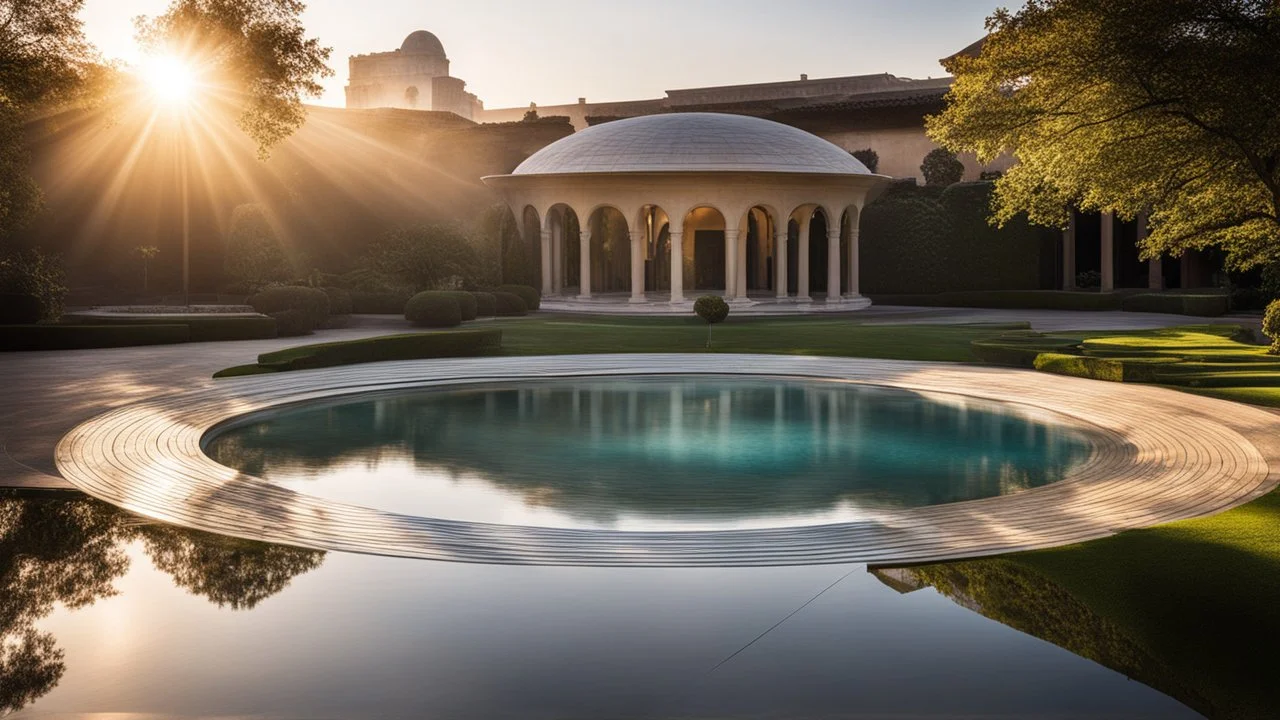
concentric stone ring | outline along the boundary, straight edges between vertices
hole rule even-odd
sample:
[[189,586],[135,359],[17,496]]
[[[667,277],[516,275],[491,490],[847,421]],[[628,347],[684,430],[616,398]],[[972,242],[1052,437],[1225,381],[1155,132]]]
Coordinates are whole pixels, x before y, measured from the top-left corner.
[[[1258,497],[1280,483],[1280,444],[1267,441],[1277,425],[1277,416],[1255,408],[1159,388],[1090,381],[1031,372],[953,364],[774,355],[634,354],[408,361],[222,380],[210,389],[175,394],[120,408],[80,425],[59,442],[56,459],[61,475],[88,494],[152,519],[229,536],[316,549],[463,562],[554,565],[749,566],[863,562],[880,563],[928,562],[1048,547],[1098,538],[1123,530],[1215,513]],[[830,379],[930,393],[958,394],[1054,414],[1085,431],[1094,447],[1090,458],[1057,483],[1005,496],[933,506],[876,510],[867,520],[832,524],[737,530],[647,532],[498,525],[405,515],[327,500],[290,490],[215,463],[201,448],[210,431],[245,414],[312,400],[370,392],[556,377],[665,374],[757,375]]]

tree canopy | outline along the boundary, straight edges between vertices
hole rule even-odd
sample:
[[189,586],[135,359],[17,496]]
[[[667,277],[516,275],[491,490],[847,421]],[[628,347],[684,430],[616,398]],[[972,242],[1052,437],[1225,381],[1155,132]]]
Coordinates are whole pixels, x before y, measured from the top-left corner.
[[151,50],[169,52],[199,67],[201,76],[214,86],[222,99],[238,109],[238,126],[258,144],[259,155],[265,157],[275,144],[287,137],[306,120],[302,98],[318,96],[322,90],[318,80],[334,73],[326,64],[332,49],[321,46],[317,38],[307,38],[300,16],[306,5],[298,0],[173,0],[166,12],[156,18],[137,18],[138,40]]
[[1018,163],[998,180],[992,220],[1002,224],[1023,211],[1039,224],[1064,225],[1071,204],[1083,210],[1109,210],[1126,219],[1149,211],[1151,233],[1142,249],[1145,257],[1214,245],[1226,249],[1231,263],[1241,268],[1280,259],[1280,7],[1272,0],[1031,0],[1019,11],[998,10],[987,22],[988,35],[977,56],[958,55],[943,62],[955,78],[944,112],[927,120],[928,135],[951,150],[975,152],[982,163],[1011,152]]
[[962,181],[964,173],[964,166],[954,153],[944,148],[935,148],[926,154],[920,167],[926,185],[934,187],[947,187]]

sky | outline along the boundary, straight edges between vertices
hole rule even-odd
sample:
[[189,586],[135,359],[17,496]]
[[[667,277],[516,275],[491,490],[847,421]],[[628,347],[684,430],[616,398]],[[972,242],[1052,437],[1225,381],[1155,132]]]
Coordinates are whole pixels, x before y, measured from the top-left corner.
[[[411,30],[426,29],[440,37],[451,63],[451,76],[462,78],[489,108],[570,103],[583,96],[590,102],[656,98],[669,89],[791,80],[804,73],[813,78],[886,72],[902,77],[924,78],[944,75],[937,61],[983,36],[983,21],[1002,0],[310,0],[303,19],[309,34],[334,50],[329,62],[336,75],[325,80],[319,104],[342,106],[348,56],[396,49]],[[162,13],[170,0],[86,0],[83,16],[86,35],[105,56],[131,63],[138,59],[131,18]]]

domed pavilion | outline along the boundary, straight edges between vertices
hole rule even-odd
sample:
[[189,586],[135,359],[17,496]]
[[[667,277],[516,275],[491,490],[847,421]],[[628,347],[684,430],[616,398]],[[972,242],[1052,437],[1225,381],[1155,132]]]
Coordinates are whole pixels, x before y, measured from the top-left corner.
[[596,125],[547,146],[520,164],[510,175],[485,177],[484,181],[500,193],[520,221],[523,239],[536,253],[544,296],[569,295],[576,301],[599,303],[626,297],[630,303],[683,303],[700,294],[722,294],[732,303],[796,303],[794,310],[821,298],[811,309],[852,310],[871,304],[859,292],[858,248],[860,211],[888,182],[838,146],[800,129],[754,117],[709,113],[675,113],[638,117]]

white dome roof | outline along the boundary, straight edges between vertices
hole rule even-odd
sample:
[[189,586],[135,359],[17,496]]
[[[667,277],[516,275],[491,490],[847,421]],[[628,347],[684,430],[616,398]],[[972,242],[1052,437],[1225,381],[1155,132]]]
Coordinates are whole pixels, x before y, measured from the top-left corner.
[[672,113],[637,117],[593,126],[562,139],[538,151],[518,166],[512,175],[648,172],[723,172],[740,171],[819,174],[871,174],[867,168],[847,151],[815,135],[793,127],[755,117],[713,113]]

